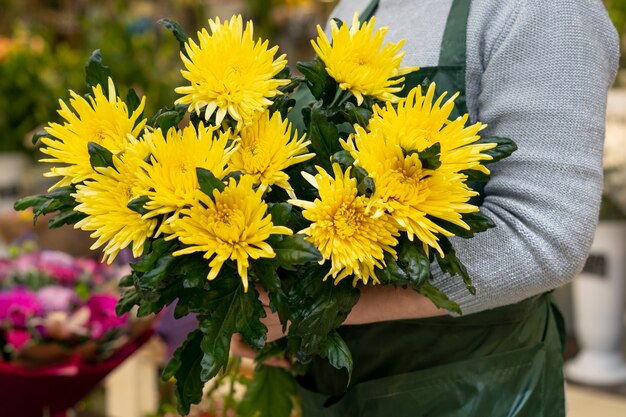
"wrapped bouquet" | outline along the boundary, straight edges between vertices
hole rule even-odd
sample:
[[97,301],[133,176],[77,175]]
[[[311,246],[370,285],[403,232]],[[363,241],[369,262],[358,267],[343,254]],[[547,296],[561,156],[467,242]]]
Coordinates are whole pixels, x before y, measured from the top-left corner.
[[115,308],[120,296],[117,286],[120,275],[117,268],[102,264],[93,259],[76,258],[62,252],[47,250],[26,250],[22,247],[17,254],[0,259],[0,384],[3,388],[2,409],[6,415],[30,417],[45,415],[61,415],[93,390],[103,378],[142,345],[151,335],[149,322],[129,319],[128,314],[117,316]]
[[[290,371],[260,366],[239,411],[242,415],[288,416],[295,389],[292,373],[301,372],[315,355],[327,358],[334,367],[352,370],[351,354],[336,329],[344,322],[364,286],[389,285],[410,287],[432,300],[438,306],[460,314],[460,307],[432,284],[431,264],[435,263],[453,279],[463,279],[471,293],[475,290],[448,237],[468,238],[494,225],[470,199],[478,195],[469,182],[489,180],[488,164],[510,155],[516,145],[506,138],[480,137],[483,123],[468,124],[468,115],[454,116],[456,93],[437,95],[425,77],[422,85],[402,94],[404,75],[419,69],[402,66],[402,43],[384,43],[385,29],[374,30],[374,21],[360,22],[356,16],[351,26],[333,21],[330,39],[321,29],[312,44],[318,57],[296,65],[302,76],[293,75],[278,48],[253,37],[253,24],[236,15],[226,22],[215,18],[191,40],[174,21],[161,21],[180,41],[185,84],[174,89],[182,96],[172,105],[144,118],[144,102],[131,90],[123,100],[97,50],[86,66],[91,93],[85,98],[71,92],[70,104],[60,101],[63,124],[52,123],[37,136],[51,168],[47,175],[59,179],[46,194],[18,200],[16,209],[33,208],[35,215],[57,213],[50,226],[69,224],[92,233],[95,248],[102,248],[108,263],[124,248],[130,248],[138,259],[121,284],[125,289],[116,311],[122,315],[137,305],[139,316],[158,312],[176,300],[175,316],[196,314],[199,324],[175,353],[164,372],[164,379],[175,378],[180,414],[201,399],[203,385],[227,367],[232,336],[237,333],[258,352],[258,362],[280,353],[294,363]],[[266,344],[265,309],[258,292],[267,293],[271,310],[279,315],[287,337]]]

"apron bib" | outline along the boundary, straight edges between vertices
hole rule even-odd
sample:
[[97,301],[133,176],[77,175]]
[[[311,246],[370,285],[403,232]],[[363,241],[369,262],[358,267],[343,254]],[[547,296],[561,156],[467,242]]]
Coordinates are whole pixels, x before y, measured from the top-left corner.
[[[515,304],[467,316],[406,320],[340,327],[339,331],[351,350],[354,364],[352,378],[348,386],[347,372],[333,368],[325,359],[315,359],[306,375],[298,378],[303,417],[565,417],[564,381],[562,371],[562,361],[564,330],[563,321],[548,293]],[[406,76],[404,94],[417,85],[427,86],[434,81],[437,87],[436,97],[445,91],[451,94],[460,92],[452,118],[467,113],[465,79],[466,32],[470,0],[453,0],[444,33],[438,66],[423,68]],[[379,1],[373,0],[361,14],[363,20],[372,17]],[[471,184],[482,195],[481,184]],[[483,199],[479,198],[472,203],[480,204]]]

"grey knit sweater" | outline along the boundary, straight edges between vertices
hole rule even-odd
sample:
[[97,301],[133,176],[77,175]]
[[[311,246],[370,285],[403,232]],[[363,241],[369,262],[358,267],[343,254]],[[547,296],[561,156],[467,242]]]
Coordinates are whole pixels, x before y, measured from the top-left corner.
[[[591,244],[597,220],[602,184],[602,158],[607,91],[614,79],[619,54],[617,35],[600,0],[474,0],[471,5],[467,33],[467,97],[471,118],[490,125],[483,134],[508,137],[515,140],[519,148],[511,157],[492,165],[492,177],[486,188],[483,210],[498,226],[467,240],[454,238],[453,243],[459,258],[465,263],[477,289],[475,297],[468,293],[460,279],[435,271],[436,284],[461,306],[464,315],[516,302],[566,284],[581,270]],[[437,66],[441,39],[452,0],[381,0],[376,16],[376,26],[389,26],[387,41],[406,40],[404,65]],[[363,9],[370,0],[344,0],[337,7],[332,16],[351,22],[354,11]]]

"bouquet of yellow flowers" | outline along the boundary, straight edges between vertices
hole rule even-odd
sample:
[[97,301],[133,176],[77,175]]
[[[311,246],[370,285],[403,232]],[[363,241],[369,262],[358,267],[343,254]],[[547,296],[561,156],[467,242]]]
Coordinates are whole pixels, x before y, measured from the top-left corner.
[[[336,368],[353,368],[349,350],[336,331],[356,303],[362,286],[379,284],[411,287],[441,307],[460,314],[459,307],[431,283],[431,263],[465,281],[469,291],[474,291],[465,268],[456,257],[448,236],[469,237],[494,225],[471,200],[479,194],[468,181],[488,181],[488,164],[510,155],[516,146],[507,138],[481,138],[482,123],[468,124],[468,114],[455,116],[455,96],[437,95],[426,77],[417,88],[403,92],[404,76],[418,68],[402,66],[402,43],[384,43],[385,29],[374,30],[374,21],[360,22],[356,16],[351,26],[333,20],[330,40],[319,27],[319,36],[312,42],[317,58],[296,65],[303,77],[290,75],[285,55],[277,56],[277,48],[253,37],[253,24],[236,15],[227,21],[213,20],[191,40],[174,21],[161,21],[181,43],[182,74],[189,84],[174,89],[182,97],[147,120],[142,114],[145,102],[132,91],[122,100],[97,50],[86,66],[91,93],[86,99],[72,92],[69,105],[60,101],[63,124],[52,123],[37,136],[52,167],[46,175],[60,179],[46,194],[17,201],[16,209],[33,208],[35,215],[57,212],[50,225],[70,224],[92,233],[95,248],[102,248],[109,263],[127,246],[137,258],[130,275],[121,281],[125,292],[117,307],[120,315],[137,305],[139,316],[157,313],[177,299],[175,315],[196,314],[200,325],[179,348],[164,371],[164,378],[176,378],[179,410],[184,415],[201,399],[203,385],[227,367],[231,337],[237,333],[259,352],[258,362],[280,351],[293,361],[293,373],[301,370],[317,355],[328,359]],[[241,410],[242,415],[289,416],[295,386],[288,371],[260,366]],[[266,315],[258,290],[268,292],[271,309],[278,314],[288,336],[274,343],[266,343],[267,329],[260,320]]]

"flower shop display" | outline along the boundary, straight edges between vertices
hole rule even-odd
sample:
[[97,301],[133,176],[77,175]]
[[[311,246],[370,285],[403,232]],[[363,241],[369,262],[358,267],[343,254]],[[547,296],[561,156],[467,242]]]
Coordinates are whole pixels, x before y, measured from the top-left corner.
[[[151,333],[145,323],[129,320],[128,314],[117,316],[115,308],[120,296],[117,284],[120,274],[119,268],[100,263],[94,259],[76,258],[62,252],[49,250],[31,251],[23,250],[10,257],[0,259],[0,380],[5,388],[3,396],[3,411],[14,410],[9,415],[40,416],[44,410],[56,412],[69,408],[89,392],[113,369],[135,350]],[[31,398],[34,387],[38,387],[36,399]]]
[[[126,247],[138,258],[120,285],[125,290],[116,310],[122,315],[138,305],[138,316],[154,314],[176,301],[175,316],[196,315],[199,325],[176,351],[163,373],[164,380],[174,378],[179,413],[186,414],[202,397],[203,385],[228,368],[231,337],[237,333],[258,352],[256,372],[237,411],[242,416],[289,416],[297,390],[293,375],[300,372],[318,355],[351,373],[351,354],[336,329],[345,321],[364,286],[387,285],[410,287],[432,300],[438,306],[460,314],[459,306],[431,283],[431,264],[436,264],[453,279],[463,279],[469,292],[475,292],[466,269],[456,255],[448,236],[468,237],[495,226],[471,200],[480,195],[475,185],[489,180],[488,165],[509,155],[517,148],[508,138],[480,137],[484,124],[472,123],[455,109],[455,92],[437,93],[425,72],[420,86],[403,92],[403,76],[419,69],[402,66],[402,43],[385,43],[385,29],[374,30],[374,21],[333,22],[330,39],[320,28],[312,45],[318,56],[312,61],[296,64],[302,76],[292,75],[277,47],[254,37],[252,24],[235,15],[229,20],[214,19],[192,39],[173,20],[162,21],[180,43],[185,84],[174,88],[180,96],[173,105],[144,116],[145,97],[140,99],[132,90],[122,98],[98,50],[93,54],[86,67],[91,93],[85,98],[70,91],[70,101],[60,101],[62,123],[52,123],[38,135],[49,171],[45,175],[58,180],[46,194],[24,198],[15,204],[17,210],[32,208],[36,215],[56,213],[49,226],[71,225],[89,231],[109,264]],[[266,344],[267,329],[261,320],[270,310],[278,313],[287,337]],[[262,361],[281,354],[293,363],[290,371],[264,365]],[[269,296],[269,306],[259,299],[260,292]]]

